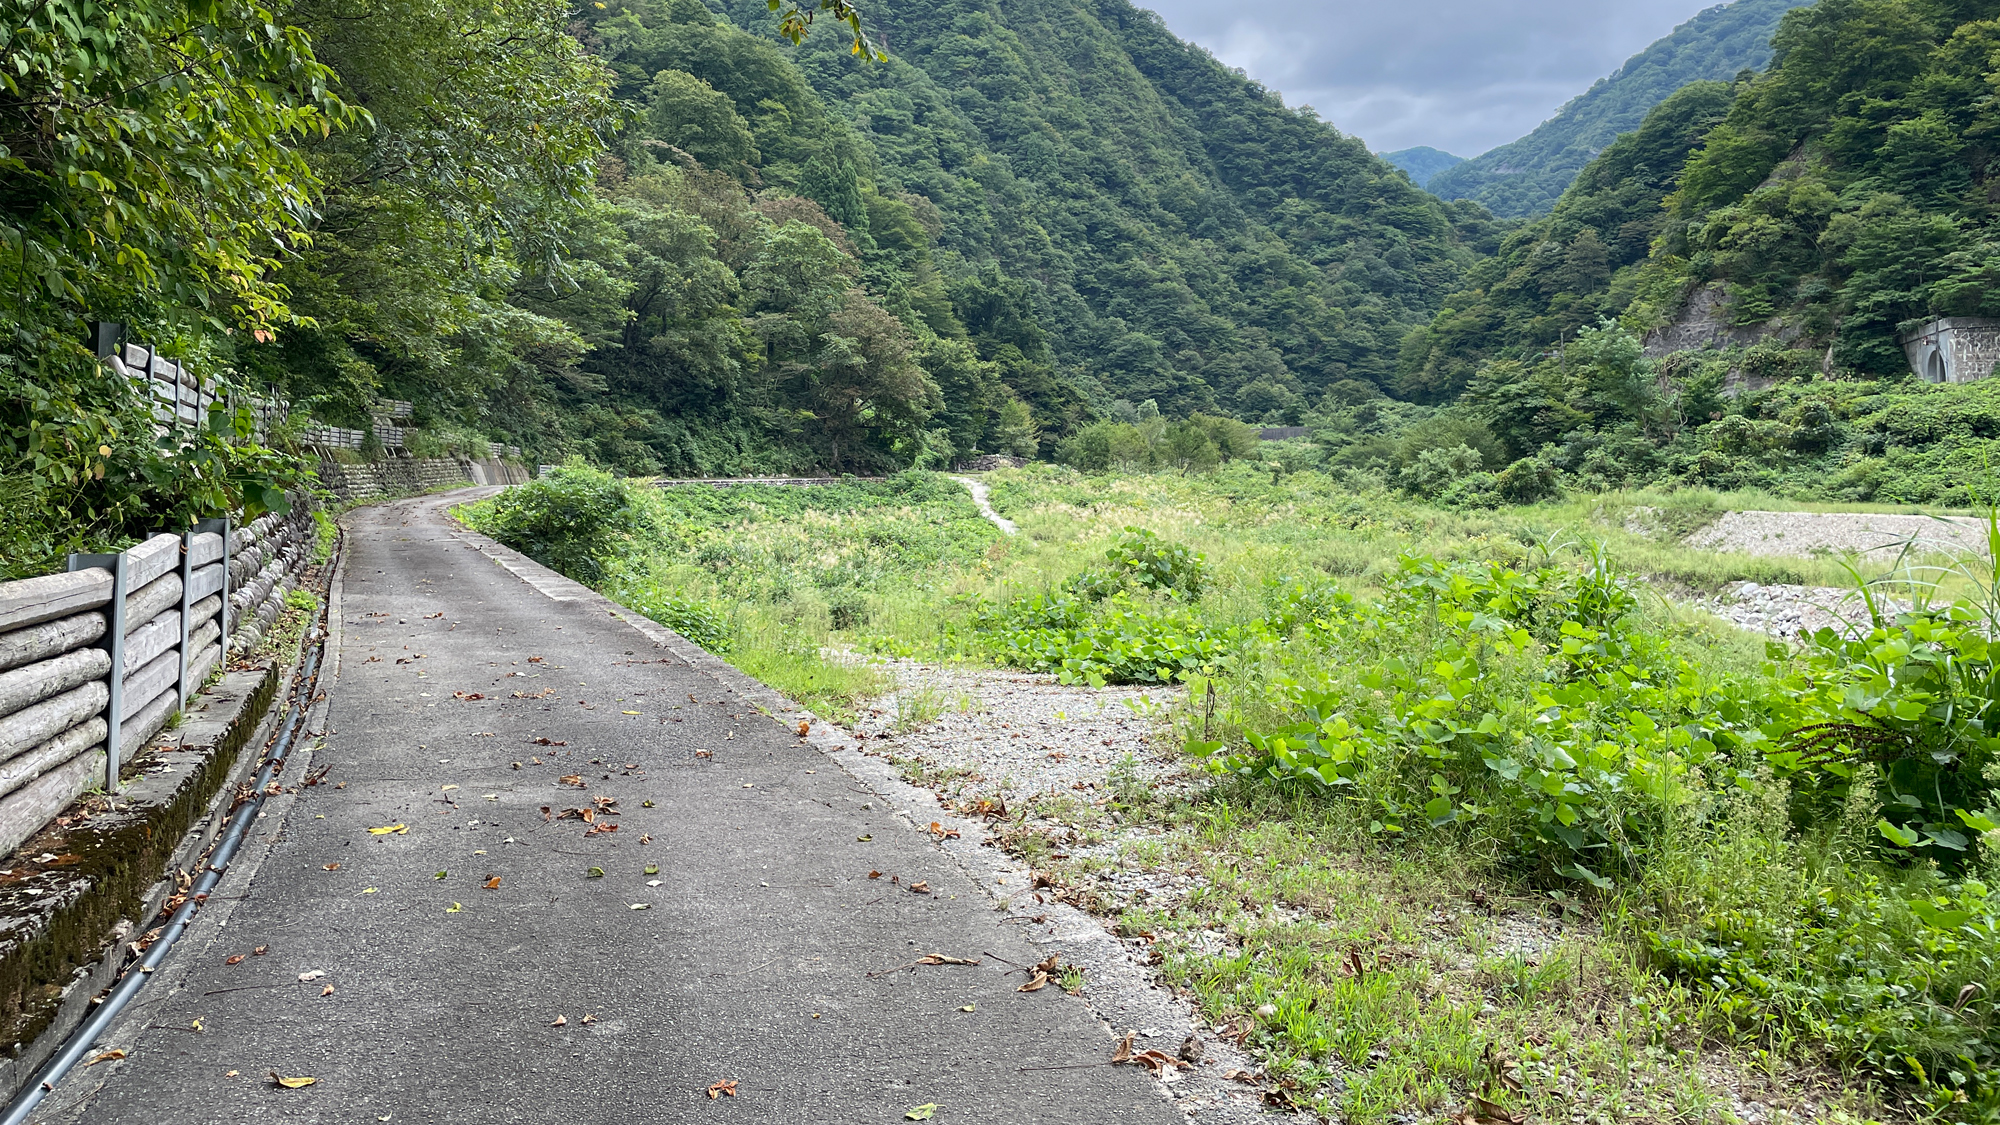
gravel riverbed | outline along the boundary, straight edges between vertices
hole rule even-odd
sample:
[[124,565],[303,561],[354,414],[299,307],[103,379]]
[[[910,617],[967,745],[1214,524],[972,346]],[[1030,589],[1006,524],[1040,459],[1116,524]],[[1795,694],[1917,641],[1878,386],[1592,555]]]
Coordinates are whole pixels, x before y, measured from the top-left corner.
[[1972,517],[1857,513],[1731,511],[1686,538],[1686,545],[1720,552],[1770,556],[1807,556],[1824,552],[1839,554],[1851,552],[1871,556],[1892,556],[1914,539],[1917,553],[1986,553],[1986,526],[1983,521]]

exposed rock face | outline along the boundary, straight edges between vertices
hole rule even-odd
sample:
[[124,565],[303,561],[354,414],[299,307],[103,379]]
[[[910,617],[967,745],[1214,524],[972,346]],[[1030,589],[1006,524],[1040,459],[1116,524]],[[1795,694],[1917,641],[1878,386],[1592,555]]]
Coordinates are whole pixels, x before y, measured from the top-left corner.
[[1646,355],[1656,357],[1679,351],[1747,347],[1768,340],[1789,342],[1797,337],[1797,329],[1776,318],[1759,325],[1734,325],[1726,308],[1728,293],[1724,282],[1712,282],[1694,290],[1681,312],[1668,324],[1647,333],[1644,342]]
[[[1726,307],[1728,298],[1726,284],[1718,281],[1698,287],[1689,297],[1681,312],[1668,324],[1648,332],[1644,339],[1644,355],[1657,359],[1676,352],[1749,347],[1766,342],[1792,344],[1799,339],[1799,329],[1778,317],[1757,325],[1735,325]],[[1750,376],[1732,369],[1725,383],[1725,393],[1732,396],[1765,390],[1776,383],[1778,378]]]

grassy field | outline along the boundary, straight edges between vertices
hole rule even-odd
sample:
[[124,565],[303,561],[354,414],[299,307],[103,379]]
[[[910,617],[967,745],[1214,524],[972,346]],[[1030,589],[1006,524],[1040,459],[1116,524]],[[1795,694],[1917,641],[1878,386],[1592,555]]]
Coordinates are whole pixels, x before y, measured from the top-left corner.
[[[1154,935],[1163,974],[1255,1051],[1282,1097],[1356,1123],[1416,1110],[1431,1120],[1488,1102],[1489,1119],[1725,1121],[1741,1097],[1811,1108],[1820,1119],[1995,1120],[1993,992],[2000,939],[1983,836],[1994,830],[1987,706],[2000,695],[1980,574],[1959,574],[1955,611],[1881,623],[1867,638],[1777,646],[1689,610],[1681,600],[1735,581],[1844,586],[1857,560],[1720,555],[1681,546],[1680,538],[1732,508],[1784,506],[1770,498],[1691,492],[1605,495],[1501,511],[1449,512],[1243,461],[1207,475],[1086,476],[1045,466],[988,475],[994,504],[1022,533],[1003,537],[950,479],[925,473],[826,488],[645,489],[583,476],[470,513],[488,531],[551,559],[569,549],[602,590],[705,644],[823,714],[845,715],[887,686],[882,673],[842,651],[1029,668],[1078,684],[1175,684],[1184,688],[1157,733],[1214,779],[1195,799],[1166,801],[1139,785],[1100,805],[1069,801],[1016,809],[1008,845],[1078,888],[1107,863],[1195,873],[1199,890],[1160,906],[1136,899],[1093,903],[1126,932]],[[1114,853],[1059,861],[1029,816],[1121,843]],[[563,490],[580,510],[628,515],[590,521],[594,542],[561,546]]]

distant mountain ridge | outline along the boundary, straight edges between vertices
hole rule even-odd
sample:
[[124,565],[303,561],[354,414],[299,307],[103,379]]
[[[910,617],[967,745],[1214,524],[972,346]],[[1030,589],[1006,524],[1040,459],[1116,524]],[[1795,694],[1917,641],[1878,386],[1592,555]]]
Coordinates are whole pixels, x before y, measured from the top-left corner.
[[1651,109],[1681,87],[1699,80],[1727,80],[1746,69],[1762,69],[1772,58],[1770,39],[1784,13],[1810,0],[1739,0],[1703,10],[1574,99],[1528,135],[1416,182],[1443,199],[1474,199],[1502,218],[1546,215],[1580,170],[1621,134],[1637,129]]
[[1390,152],[1378,154],[1382,159],[1406,172],[1418,186],[1423,187],[1435,176],[1465,162],[1465,158],[1427,146],[1418,146]]

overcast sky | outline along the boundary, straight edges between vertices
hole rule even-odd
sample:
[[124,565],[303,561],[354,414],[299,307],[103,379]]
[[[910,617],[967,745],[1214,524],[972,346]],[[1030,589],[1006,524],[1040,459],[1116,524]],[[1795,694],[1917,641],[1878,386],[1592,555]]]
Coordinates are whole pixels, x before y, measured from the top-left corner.
[[1334,0],[1314,4],[1299,0],[1136,0],[1160,13],[1173,31],[1283,94],[1288,106],[1313,105],[1323,118],[1381,152],[1426,144],[1468,158],[1522,136],[1638,51],[1716,0]]

